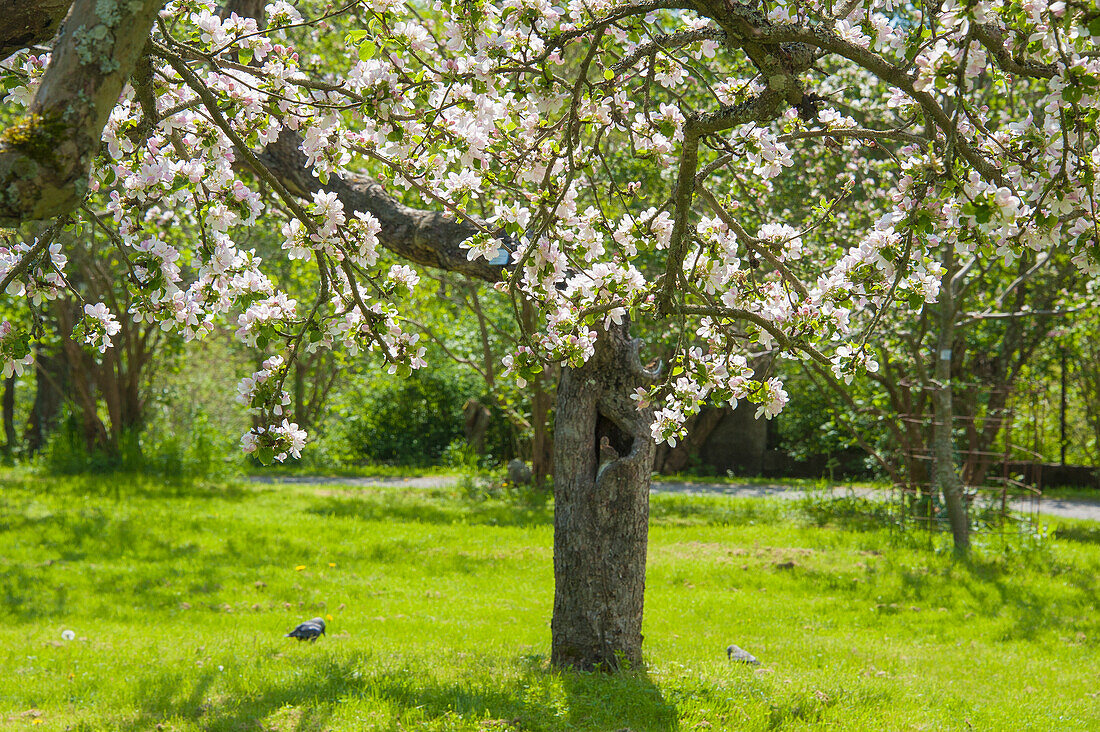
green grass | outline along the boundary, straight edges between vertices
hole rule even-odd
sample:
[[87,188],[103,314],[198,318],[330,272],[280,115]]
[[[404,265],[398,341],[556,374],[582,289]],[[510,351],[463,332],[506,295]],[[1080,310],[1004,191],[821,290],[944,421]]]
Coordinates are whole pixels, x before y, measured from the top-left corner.
[[461,468],[442,466],[415,467],[403,466],[377,465],[330,467],[319,468],[315,466],[278,464],[266,467],[249,464],[244,471],[246,475],[262,477],[281,476],[297,476],[340,478],[378,478],[436,476],[452,476],[461,473]]
[[[119,477],[54,480],[19,472],[0,481],[0,728],[45,730],[505,730],[1100,729],[1100,615],[1100,525],[1068,521],[1043,540],[984,540],[972,562],[955,563],[939,542],[934,550],[843,512],[802,515],[797,505],[763,500],[658,496],[653,501],[645,628],[647,669],[611,676],[554,672],[547,667],[552,590],[552,519],[549,507],[467,500],[439,491],[358,490],[311,486],[164,485]],[[331,614],[328,637],[304,645],[282,637],[297,621]],[[734,641],[764,661],[758,669],[727,663],[723,649]]]

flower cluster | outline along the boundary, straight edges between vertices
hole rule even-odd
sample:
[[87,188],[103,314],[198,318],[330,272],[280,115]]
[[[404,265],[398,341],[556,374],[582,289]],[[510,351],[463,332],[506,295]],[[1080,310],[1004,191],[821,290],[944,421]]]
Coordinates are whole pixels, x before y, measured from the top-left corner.
[[282,356],[272,356],[264,361],[260,370],[247,377],[241,379],[237,387],[237,402],[248,406],[251,412],[258,415],[268,412],[281,417],[286,406],[290,404],[290,395],[281,388],[287,372],[287,367]]
[[29,334],[15,329],[9,320],[3,320],[0,324],[0,358],[4,364],[2,375],[5,379],[15,375],[22,375],[26,368],[34,363],[34,356],[31,351]]
[[289,457],[299,458],[306,443],[307,433],[296,425],[283,418],[282,423],[263,427],[255,427],[241,437],[241,446],[244,453],[253,455],[262,465],[269,465],[272,461],[283,462]]
[[74,330],[74,336],[80,339],[89,347],[98,350],[101,354],[106,353],[107,349],[113,346],[111,337],[119,332],[121,325],[104,303],[95,304],[86,304],[83,309],[84,315]]

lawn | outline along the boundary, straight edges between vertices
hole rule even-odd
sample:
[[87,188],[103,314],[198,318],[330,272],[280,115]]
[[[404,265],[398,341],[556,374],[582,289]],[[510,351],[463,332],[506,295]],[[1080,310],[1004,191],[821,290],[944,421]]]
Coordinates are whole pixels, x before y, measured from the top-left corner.
[[[921,538],[907,539],[850,512],[806,511],[795,502],[673,496],[654,497],[645,625],[647,668],[612,676],[554,672],[547,665],[552,588],[551,509],[437,492],[222,484],[175,486],[117,476],[61,480],[7,473],[0,485],[0,728],[47,730],[507,730],[1008,729],[1100,730],[1100,525],[1067,522],[1043,539],[984,542],[973,561],[959,564]],[[312,645],[282,637],[297,622],[318,615],[330,617],[328,635]],[[728,663],[723,650],[734,641],[763,660],[759,669]]]

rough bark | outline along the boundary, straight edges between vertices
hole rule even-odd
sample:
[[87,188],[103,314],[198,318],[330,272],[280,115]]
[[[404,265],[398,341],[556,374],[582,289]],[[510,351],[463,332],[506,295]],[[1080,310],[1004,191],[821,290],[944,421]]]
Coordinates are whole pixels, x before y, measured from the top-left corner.
[[599,336],[594,356],[582,367],[564,369],[558,392],[554,454],[555,533],[554,538],[555,599],[552,626],[552,665],[561,668],[616,670],[625,664],[637,668],[642,662],[642,621],[648,527],[648,496],[654,444],[649,432],[650,414],[628,398],[633,389],[649,381],[638,356],[639,342],[630,340],[626,322]]
[[954,416],[951,379],[952,347],[954,342],[956,309],[954,277],[956,270],[953,248],[948,255],[940,298],[939,325],[934,373],[935,382],[932,400],[934,416],[933,442],[934,472],[936,483],[942,493],[950,524],[956,553],[965,555],[969,550],[969,521],[968,508],[962,482],[954,462],[953,420]]
[[[325,186],[314,175],[300,149],[301,138],[292,131],[283,130],[278,139],[253,158],[268,172],[292,195],[308,199],[316,192],[323,190],[336,193],[347,212],[358,211],[371,214],[380,221],[379,241],[385,247],[396,254],[417,264],[453,272],[487,282],[498,282],[507,272],[503,266],[488,264],[483,258],[471,262],[461,244],[480,231],[476,225],[446,212],[413,208],[405,205],[387,193],[382,185],[369,176],[353,173],[343,176],[333,176]],[[263,27],[263,3],[259,0],[227,0],[223,7],[223,18],[232,13],[253,18]],[[246,160],[253,157],[253,151],[242,151]]]
[[72,0],[7,0],[2,6],[4,17],[0,24],[0,59],[5,58],[18,51],[36,45],[44,44],[51,40],[72,4]]
[[98,0],[76,0],[64,22],[40,86],[26,113],[0,135],[0,226],[14,226],[28,221],[52,218],[74,211],[87,192],[89,171],[100,143],[103,127],[142,51],[164,0],[121,2]]

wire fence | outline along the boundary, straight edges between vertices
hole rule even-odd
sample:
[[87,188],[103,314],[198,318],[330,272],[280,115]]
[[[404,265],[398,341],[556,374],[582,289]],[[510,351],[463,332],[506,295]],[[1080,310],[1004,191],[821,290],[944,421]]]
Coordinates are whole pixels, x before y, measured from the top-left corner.
[[[1013,535],[1034,530],[1037,526],[1042,494],[1042,455],[1014,440],[1014,412],[1008,392],[985,384],[952,384],[953,403],[969,407],[969,413],[955,413],[951,421],[954,450],[954,467],[962,481],[972,533]],[[894,514],[894,525],[904,531],[916,529],[935,533],[951,530],[947,510],[940,490],[934,481],[935,459],[932,449],[932,436],[940,423],[931,413],[902,414],[902,420],[911,439],[901,450],[904,481],[894,485],[891,503]],[[937,385],[913,386],[931,396]],[[920,403],[931,404],[932,399],[923,399]]]

